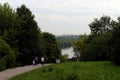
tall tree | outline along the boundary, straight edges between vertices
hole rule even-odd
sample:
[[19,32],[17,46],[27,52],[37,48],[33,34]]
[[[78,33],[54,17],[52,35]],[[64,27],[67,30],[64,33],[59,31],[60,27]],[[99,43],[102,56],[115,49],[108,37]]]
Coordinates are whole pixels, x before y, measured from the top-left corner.
[[112,60],[112,62],[116,65],[120,65],[120,17],[118,17],[118,21],[114,22],[113,26],[112,24],[113,28],[111,32],[112,32],[112,35],[110,41],[110,46],[112,50],[111,56]]
[[111,59],[107,57],[109,57],[108,51],[109,53],[109,48],[111,47],[108,46],[109,42],[108,42],[111,36],[111,32],[112,28],[113,28],[112,23],[113,22],[110,17],[106,16],[102,16],[100,19],[96,19],[90,24],[89,24],[91,31],[90,42],[89,40],[90,44],[89,42],[90,48],[89,49],[91,53],[93,56],[93,60],[106,60]]
[[18,49],[17,45],[18,41],[18,37],[17,39],[19,32],[19,23],[20,25],[19,20],[16,13],[15,12],[9,5],[8,3],[7,3],[2,4],[4,5],[0,4],[0,36],[14,49],[17,53],[17,47]]
[[23,5],[19,7],[18,6],[17,11],[18,16],[21,20],[21,28],[20,32],[21,32],[19,35],[19,42],[18,47],[19,45],[19,50],[20,54],[18,60],[22,62],[21,63],[24,65],[27,64],[31,64],[32,58],[39,54],[40,54],[40,45],[39,47],[40,43],[40,29],[39,29],[37,24],[35,20],[34,21],[34,16],[30,10],[24,5]]
[[54,35],[50,33],[44,32],[43,34],[42,32],[42,37],[44,42],[43,43],[44,47],[43,45],[44,49],[44,54],[42,55],[46,58],[47,62],[55,62],[56,59],[60,58],[61,53],[57,43],[56,40],[55,36]]
[[112,26],[111,28],[111,21],[112,21],[110,17],[106,16],[102,16],[100,19],[96,18],[95,18],[93,22],[89,24],[91,32],[92,35],[96,35],[103,34],[108,31],[111,30]]
[[112,24],[115,22],[113,21],[112,21],[110,17],[106,16],[102,16],[99,20],[98,18],[94,20],[91,24],[89,24],[91,30],[91,34],[87,37],[81,37],[77,43],[76,42],[76,46],[75,46],[80,53],[81,54],[80,56],[81,60],[98,60],[96,61],[101,60],[109,60],[110,58],[109,54],[108,54],[110,49],[109,44],[109,40],[111,36],[111,31],[113,27]]

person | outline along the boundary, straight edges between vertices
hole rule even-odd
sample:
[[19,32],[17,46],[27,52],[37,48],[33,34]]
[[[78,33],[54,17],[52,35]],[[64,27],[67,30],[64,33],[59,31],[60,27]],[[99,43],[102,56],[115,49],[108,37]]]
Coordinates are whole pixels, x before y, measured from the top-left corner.
[[35,60],[33,58],[32,64],[35,65]]
[[45,61],[44,57],[41,57],[41,61],[42,65],[44,65],[44,61]]
[[56,63],[60,63],[60,59],[56,59]]
[[35,57],[35,63],[38,64],[38,57]]

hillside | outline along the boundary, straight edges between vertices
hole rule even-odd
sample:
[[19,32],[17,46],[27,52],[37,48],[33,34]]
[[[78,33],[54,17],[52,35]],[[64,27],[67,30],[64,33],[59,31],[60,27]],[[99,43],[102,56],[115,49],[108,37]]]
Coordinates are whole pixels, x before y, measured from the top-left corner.
[[120,67],[116,66],[114,66],[109,62],[71,62],[67,63],[64,63],[51,65],[46,67],[37,69],[30,72],[24,73],[26,74],[19,75],[11,79],[12,80],[120,80]]

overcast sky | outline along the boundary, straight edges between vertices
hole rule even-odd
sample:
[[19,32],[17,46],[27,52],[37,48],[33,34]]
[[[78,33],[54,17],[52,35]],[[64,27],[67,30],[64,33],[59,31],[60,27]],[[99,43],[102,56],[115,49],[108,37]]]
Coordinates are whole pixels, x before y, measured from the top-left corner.
[[92,22],[94,18],[98,18],[102,16],[103,15],[108,15],[112,17],[110,18],[116,19],[120,14],[120,0],[0,0],[0,3],[3,3],[8,2],[12,8],[16,8],[23,4],[25,4],[32,12],[35,16],[35,20],[36,20],[38,24],[41,29],[41,31],[49,32],[55,34],[55,35],[70,34],[82,34],[86,33],[89,34],[90,32],[90,30],[88,24]]

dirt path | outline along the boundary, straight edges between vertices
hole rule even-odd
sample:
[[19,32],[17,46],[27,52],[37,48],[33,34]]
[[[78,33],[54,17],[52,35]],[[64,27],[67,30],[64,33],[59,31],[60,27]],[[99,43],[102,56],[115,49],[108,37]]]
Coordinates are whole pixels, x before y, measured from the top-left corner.
[[[14,68],[12,69],[8,69],[4,71],[0,72],[0,80],[8,80],[12,77],[22,73],[24,73],[31,70],[41,67],[44,67],[40,64],[36,65],[32,65],[21,67]],[[47,64],[43,65],[45,66],[49,65]]]

